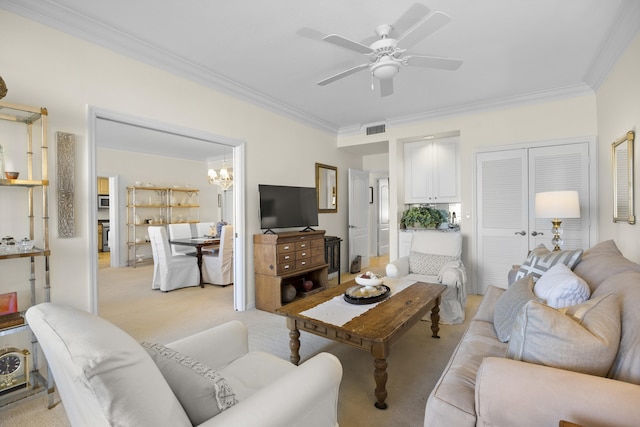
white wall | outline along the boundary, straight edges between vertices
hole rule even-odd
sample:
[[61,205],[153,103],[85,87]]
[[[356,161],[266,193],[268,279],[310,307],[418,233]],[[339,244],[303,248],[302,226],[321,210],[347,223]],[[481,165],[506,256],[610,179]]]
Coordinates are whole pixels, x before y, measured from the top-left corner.
[[[56,130],[76,134],[75,192],[76,202],[76,238],[60,239],[53,228],[51,235],[51,275],[53,300],[86,309],[90,308],[90,260],[96,250],[89,246],[89,233],[95,233],[95,226],[88,221],[90,209],[95,207],[94,200],[89,200],[90,186],[95,184],[90,176],[89,153],[87,141],[87,110],[90,106],[244,141],[246,145],[246,216],[247,236],[242,236],[247,248],[244,264],[248,288],[247,301],[250,306],[254,300],[253,259],[252,233],[259,233],[257,187],[259,183],[269,184],[315,186],[315,162],[336,165],[339,169],[339,188],[347,189],[347,168],[362,168],[361,159],[357,156],[337,150],[335,136],[237,99],[159,70],[137,61],[114,53],[8,12],[0,10],[0,69],[9,91],[4,101],[46,107],[49,111],[49,137],[52,142]],[[346,238],[347,191],[339,191],[339,214],[320,214],[320,229],[325,229],[328,234]],[[51,147],[50,168],[55,171],[55,147]],[[51,209],[51,224],[56,224],[57,212]],[[51,206],[56,206],[56,195],[51,191]],[[50,187],[55,190],[56,182],[54,176]]]
[[[638,35],[630,45],[597,92],[597,107],[598,117],[600,170],[599,177],[599,188],[600,194],[599,217],[600,236],[601,240],[614,239],[619,248],[626,257],[636,262],[640,262],[640,213],[639,209],[640,183],[640,138],[638,131],[640,120],[640,55],[640,35]],[[611,143],[625,134],[628,130],[634,130],[636,134],[634,149],[635,172],[634,179],[636,225],[625,223],[613,223],[613,200],[611,160]]]
[[[397,255],[397,230],[404,203],[403,145],[399,140],[410,137],[459,131],[461,143],[461,192],[462,214],[460,221],[463,238],[463,259],[468,270],[469,290],[475,290],[475,243],[473,237],[473,223],[475,216],[473,188],[475,183],[474,170],[474,150],[485,147],[497,147],[515,143],[540,141],[597,135],[597,124],[595,94],[587,94],[581,96],[534,103],[514,107],[467,114],[403,125],[389,126],[385,138],[389,138],[389,155],[390,199],[396,202],[390,205],[391,228],[390,241],[391,248],[390,259],[394,260]],[[364,135],[341,135],[338,139],[338,147],[347,146],[373,142],[380,139],[380,135],[368,137]]]

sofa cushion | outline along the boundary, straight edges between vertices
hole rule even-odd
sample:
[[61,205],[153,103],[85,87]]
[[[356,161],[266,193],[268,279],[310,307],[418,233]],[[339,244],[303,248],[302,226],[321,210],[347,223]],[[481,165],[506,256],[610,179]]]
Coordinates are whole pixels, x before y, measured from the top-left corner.
[[473,320],[477,320],[492,323],[494,322],[495,312],[495,307],[498,301],[501,296],[506,290],[492,285],[488,285],[485,291],[485,293],[481,300]]
[[239,401],[244,401],[258,391],[268,385],[285,376],[292,371],[299,368],[288,361],[268,353],[260,351],[251,351],[235,360],[225,367],[219,370],[233,389]]
[[187,414],[193,425],[198,425],[215,416],[222,411],[234,405],[238,402],[235,394],[223,376],[217,371],[175,350],[158,344],[142,343],[142,345],[153,359]]
[[618,380],[640,385],[640,271],[626,271],[612,276],[601,283],[592,295],[592,299],[612,292],[616,294],[621,313],[621,336],[618,353],[608,376]]
[[409,257],[409,272],[424,275],[439,275],[440,271],[446,264],[457,260],[458,258],[453,256],[424,253],[413,251],[411,251]]
[[513,325],[524,305],[529,301],[533,300],[543,302],[541,299],[537,298],[533,291],[534,284],[532,276],[525,276],[511,285],[498,299],[495,306],[494,317],[494,325],[498,338],[501,342],[505,342],[509,341]]
[[528,302],[514,324],[506,354],[507,358],[600,376],[606,376],[613,363],[617,351],[620,338],[620,315],[615,294],[608,294],[601,297],[592,299],[582,304],[558,310],[534,301]]
[[533,291],[537,297],[541,299],[548,305],[554,308],[561,308],[570,306],[580,304],[588,300],[590,295],[590,289],[586,282],[574,273],[566,266],[560,263],[555,265],[542,275],[535,284]]
[[495,330],[492,324],[488,322],[473,320],[459,343],[442,375],[431,392],[426,408],[425,425],[456,426],[476,426],[475,389],[476,374],[484,358],[494,356],[503,358],[507,345],[498,341]]
[[515,277],[516,281],[527,275],[532,275],[535,282],[543,274],[556,264],[562,263],[572,269],[579,263],[583,252],[581,249],[575,250],[551,251],[541,244],[530,252],[527,258],[519,268],[518,272]]
[[593,293],[598,286],[608,278],[624,271],[640,271],[640,265],[631,261],[624,257],[617,247],[613,240],[609,240],[598,243],[585,251],[580,261],[573,271],[586,281]]

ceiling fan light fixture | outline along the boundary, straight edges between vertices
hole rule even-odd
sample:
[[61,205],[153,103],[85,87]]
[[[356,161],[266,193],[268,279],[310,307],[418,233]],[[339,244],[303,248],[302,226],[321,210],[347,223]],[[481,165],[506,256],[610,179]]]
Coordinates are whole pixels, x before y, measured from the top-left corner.
[[392,59],[387,56],[381,58],[377,63],[371,66],[371,71],[373,75],[377,78],[381,80],[385,80],[392,79],[399,71],[400,67],[400,63]]

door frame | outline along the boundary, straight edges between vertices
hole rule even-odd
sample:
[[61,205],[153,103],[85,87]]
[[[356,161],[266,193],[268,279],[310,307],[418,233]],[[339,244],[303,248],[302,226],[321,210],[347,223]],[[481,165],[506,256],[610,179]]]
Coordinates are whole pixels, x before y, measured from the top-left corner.
[[[590,227],[589,238],[593,245],[598,241],[599,236],[598,223],[598,193],[597,189],[598,181],[598,157],[597,136],[583,136],[568,138],[550,139],[538,141],[520,142],[511,144],[481,147],[473,149],[473,165],[472,202],[474,211],[478,212],[477,176],[478,170],[477,158],[479,153],[493,152],[497,151],[533,148],[582,143],[588,143],[589,151],[589,203]],[[471,252],[469,259],[472,266],[478,266],[479,257],[479,232],[478,215],[472,215],[473,243],[469,248]],[[471,293],[477,294],[480,288],[477,275],[477,268],[473,268],[474,274],[470,274],[468,278],[472,281],[469,291]]]
[[[105,119],[156,130],[226,145],[233,147],[234,193],[233,201],[234,205],[234,310],[239,311],[247,310],[247,284],[245,277],[244,261],[246,250],[244,243],[246,231],[244,198],[245,192],[245,145],[244,141],[174,125],[164,122],[152,120],[104,109],[92,105],[87,106],[88,174],[91,184],[88,189],[89,200],[97,200],[97,120]],[[88,203],[88,215],[87,234],[89,238],[89,273],[90,277],[89,306],[92,313],[98,314],[99,301],[98,284],[97,236],[94,230],[97,219],[97,207],[95,203]]]

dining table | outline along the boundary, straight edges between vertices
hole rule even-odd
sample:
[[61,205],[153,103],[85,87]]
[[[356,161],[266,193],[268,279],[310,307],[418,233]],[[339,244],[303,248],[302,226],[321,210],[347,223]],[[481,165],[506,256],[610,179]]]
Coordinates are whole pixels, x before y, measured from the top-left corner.
[[200,287],[204,288],[204,280],[202,271],[203,253],[203,248],[219,249],[220,243],[220,238],[210,237],[198,237],[174,239],[169,240],[170,244],[194,247],[196,250],[195,254],[199,271],[200,279]]

